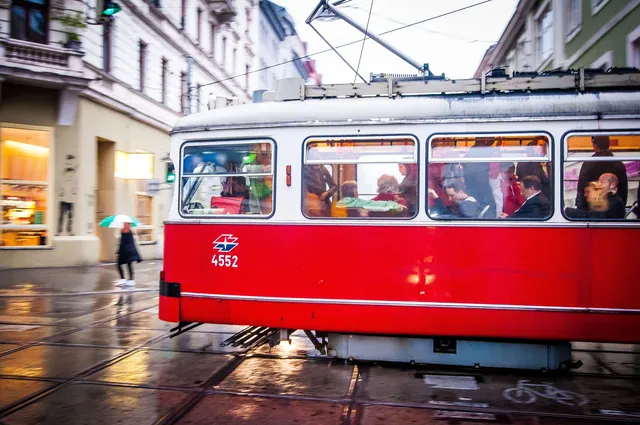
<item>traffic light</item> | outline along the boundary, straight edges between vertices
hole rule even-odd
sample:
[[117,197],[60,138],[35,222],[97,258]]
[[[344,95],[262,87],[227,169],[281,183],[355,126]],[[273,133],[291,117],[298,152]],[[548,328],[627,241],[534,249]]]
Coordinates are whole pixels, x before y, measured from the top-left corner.
[[105,23],[109,21],[113,15],[121,11],[121,6],[117,3],[113,1],[109,0],[97,0],[96,15],[96,20],[99,22]]
[[165,178],[166,183],[172,183],[174,182],[176,177],[175,174],[175,168],[173,163],[171,162],[167,162],[167,166],[166,179]]

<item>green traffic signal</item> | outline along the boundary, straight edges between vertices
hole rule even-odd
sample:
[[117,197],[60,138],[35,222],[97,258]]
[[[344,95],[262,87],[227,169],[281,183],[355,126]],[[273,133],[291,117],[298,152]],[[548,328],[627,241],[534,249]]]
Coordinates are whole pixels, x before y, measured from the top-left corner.
[[121,6],[118,4],[114,2],[106,2],[103,10],[102,13],[103,16],[112,16],[121,11]]
[[167,170],[166,177],[165,181],[168,183],[172,183],[174,182],[176,178],[175,173],[175,168],[173,164],[174,163],[167,163]]

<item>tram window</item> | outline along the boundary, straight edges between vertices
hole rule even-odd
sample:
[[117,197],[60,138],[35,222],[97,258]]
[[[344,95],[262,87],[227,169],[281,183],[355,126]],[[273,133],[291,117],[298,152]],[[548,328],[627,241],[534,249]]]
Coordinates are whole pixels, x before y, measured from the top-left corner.
[[369,138],[364,137],[309,140],[305,146],[303,177],[303,212],[306,217],[318,218],[366,219],[370,218],[409,219],[417,214],[418,183],[417,142],[413,137],[394,136]]
[[273,146],[270,141],[249,143],[233,142],[201,142],[185,145],[182,153],[181,186],[180,190],[182,215],[191,215],[217,217],[232,215],[252,215],[269,216],[273,209]]
[[563,206],[565,216],[572,220],[604,221],[635,220],[640,219],[640,208],[638,204],[638,195],[640,176],[640,134],[618,132],[614,133],[582,133],[569,135],[565,140],[563,187]]
[[429,145],[429,153],[427,210],[430,218],[442,220],[473,219],[478,220],[541,220],[548,219],[552,214],[552,168],[550,141],[546,135],[528,134],[530,135],[450,135],[432,138]]

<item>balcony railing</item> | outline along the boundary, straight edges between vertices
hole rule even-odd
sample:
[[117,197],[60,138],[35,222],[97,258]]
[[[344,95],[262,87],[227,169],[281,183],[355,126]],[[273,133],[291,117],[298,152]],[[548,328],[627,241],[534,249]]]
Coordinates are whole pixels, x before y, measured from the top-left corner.
[[44,68],[48,72],[70,76],[82,76],[83,70],[82,59],[83,53],[65,48],[13,39],[0,39],[0,59],[8,66],[15,68]]

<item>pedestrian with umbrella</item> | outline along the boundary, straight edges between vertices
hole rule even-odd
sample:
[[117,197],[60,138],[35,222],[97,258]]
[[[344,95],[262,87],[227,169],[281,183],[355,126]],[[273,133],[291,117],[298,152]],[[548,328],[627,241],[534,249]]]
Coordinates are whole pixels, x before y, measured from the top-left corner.
[[[136,218],[125,215],[109,216],[100,222],[100,226],[112,228],[121,228],[121,236],[118,250],[117,267],[121,278],[116,285],[121,286],[131,287],[135,286],[134,274],[132,264],[135,262],[141,263],[142,259],[136,247],[133,235],[132,228],[140,225],[140,223]],[[126,281],[122,265],[127,265],[129,273],[129,279]]]

